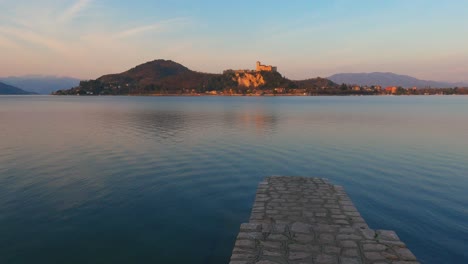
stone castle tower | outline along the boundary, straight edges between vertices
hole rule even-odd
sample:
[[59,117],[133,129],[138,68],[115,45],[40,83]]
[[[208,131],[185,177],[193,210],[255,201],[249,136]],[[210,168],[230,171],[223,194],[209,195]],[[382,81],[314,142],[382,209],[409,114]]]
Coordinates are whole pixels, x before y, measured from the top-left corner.
[[256,70],[257,72],[264,71],[275,72],[277,71],[277,67],[276,66],[266,65],[262,65],[260,61],[257,61],[256,64]]

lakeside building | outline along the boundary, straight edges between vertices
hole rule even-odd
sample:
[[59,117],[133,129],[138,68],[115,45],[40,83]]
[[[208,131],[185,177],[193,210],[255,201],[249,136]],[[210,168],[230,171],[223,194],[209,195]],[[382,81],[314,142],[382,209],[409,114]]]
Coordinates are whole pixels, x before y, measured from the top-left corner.
[[396,86],[390,86],[385,88],[385,92],[393,94],[396,94],[398,89]]

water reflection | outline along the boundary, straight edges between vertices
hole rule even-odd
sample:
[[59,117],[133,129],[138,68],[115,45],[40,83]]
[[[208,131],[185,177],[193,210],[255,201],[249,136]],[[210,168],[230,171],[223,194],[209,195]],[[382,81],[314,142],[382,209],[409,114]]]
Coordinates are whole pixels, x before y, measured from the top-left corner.
[[271,135],[275,130],[279,120],[276,111],[268,111],[268,109],[258,107],[245,109],[219,109],[212,111],[201,111],[193,109],[186,111],[168,111],[162,110],[156,107],[148,107],[144,110],[138,109],[122,113],[111,112],[101,113],[97,116],[93,114],[90,117],[95,119],[95,123],[99,124],[110,130],[121,130],[132,133],[138,136],[155,139],[180,141],[180,137],[189,134],[195,138],[201,138],[206,136],[218,137],[220,132],[219,127],[229,130],[234,130],[237,132],[254,133],[260,135]]
[[273,113],[266,113],[264,109],[250,109],[247,111],[225,112],[223,116],[223,126],[240,129],[238,130],[252,131],[259,135],[269,135],[274,133],[278,122],[278,117]]
[[[191,122],[190,118],[187,114],[180,111],[160,111],[156,109],[148,109],[146,110],[137,110],[122,114],[121,119],[121,125],[132,131],[127,131],[127,133],[134,133],[133,137],[140,137],[148,139],[152,139],[158,141],[163,141],[168,140],[177,142],[183,132],[190,131]],[[104,120],[109,120],[106,116]]]

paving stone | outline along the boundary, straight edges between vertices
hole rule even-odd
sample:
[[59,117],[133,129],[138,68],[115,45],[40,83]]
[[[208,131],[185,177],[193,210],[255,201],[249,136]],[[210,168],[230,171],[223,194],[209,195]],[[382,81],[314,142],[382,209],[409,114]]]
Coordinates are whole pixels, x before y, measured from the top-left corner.
[[377,230],[376,232],[379,240],[394,241],[398,241],[400,240],[396,233],[394,231],[386,230]]
[[292,224],[291,229],[292,232],[303,233],[311,233],[311,227],[313,227],[309,224],[302,223],[298,222]]
[[353,223],[352,226],[353,228],[358,229],[369,229],[369,226],[364,222],[356,222],[358,223]]
[[340,247],[332,246],[324,246],[323,251],[324,253],[329,254],[339,254],[341,250],[341,248]]
[[344,256],[357,257],[359,256],[359,251],[356,249],[344,249],[342,252],[343,257]]
[[331,215],[332,218],[337,219],[346,219],[347,217],[348,216],[344,215],[338,214],[340,215]]
[[342,240],[341,242],[340,240],[340,245],[345,248],[357,248],[357,246],[358,246],[356,242],[351,240]]
[[314,241],[315,239],[313,235],[300,234],[296,234],[293,236],[293,240],[296,241],[304,243],[306,243]]
[[346,215],[349,216],[360,216],[360,213],[355,211],[347,211],[343,213]]
[[339,233],[344,234],[352,234],[356,232],[356,229],[355,228],[347,227],[342,227],[340,228],[339,229]]
[[337,264],[338,262],[337,257],[332,255],[320,254],[316,256],[314,260],[315,260],[315,263],[320,264]]
[[247,260],[251,259],[251,260],[255,259],[256,255],[257,254],[251,253],[233,253],[231,257],[231,260]]
[[279,233],[284,233],[286,230],[287,225],[285,224],[274,224],[272,230],[274,231],[272,232]]
[[252,239],[250,240],[256,239],[260,239],[264,236],[263,235],[261,232],[240,232],[237,237],[238,240],[243,239]]
[[284,235],[280,234],[270,234],[267,238],[267,240],[273,241],[277,240],[278,241],[283,241],[288,240],[288,237]]
[[364,238],[369,239],[374,239],[376,235],[375,231],[371,229],[361,229],[361,232],[364,237]]
[[280,262],[276,262],[269,260],[262,260],[254,263],[257,264],[283,264]]
[[404,247],[407,245],[401,241],[391,241],[381,240],[377,240],[379,243],[384,244],[388,246]]
[[386,258],[383,256],[378,252],[364,252],[365,257],[370,260],[381,260]]
[[250,219],[264,219],[265,215],[262,213],[252,213]]
[[257,248],[241,247],[236,246],[233,248],[233,252],[236,253],[255,253],[257,249]]
[[362,238],[363,237],[353,234],[338,234],[337,236],[337,240],[361,240]]
[[248,248],[254,248],[255,246],[255,241],[253,240],[237,240],[235,244],[235,247],[238,247],[243,248],[241,247]]
[[260,224],[248,223],[245,223],[241,224],[240,230],[243,231],[261,231],[262,225]]
[[341,257],[340,259],[340,263],[343,264],[360,264],[362,263],[360,259],[358,258]]
[[349,213],[353,213],[354,215],[354,212],[344,212],[340,209],[329,209],[328,211],[332,214],[340,214],[342,213],[346,215]]
[[261,245],[265,248],[267,248],[280,249],[282,245],[281,242],[266,241],[262,241],[264,242],[261,242]]
[[400,258],[397,255],[386,251],[382,252],[381,251],[382,256],[389,260],[397,260]]
[[334,236],[334,234],[330,234],[332,233],[328,234],[320,234],[319,238],[320,242],[325,243],[333,243],[335,241]]
[[289,244],[288,247],[290,251],[298,251],[309,252],[313,252],[315,253],[320,251],[320,246],[316,245],[304,244]]
[[403,260],[416,260],[416,258],[409,249],[405,248],[399,248],[395,249],[396,254]]
[[311,253],[305,252],[289,252],[289,256],[288,259],[291,260],[301,260],[306,259],[306,258],[311,256]]
[[364,244],[363,246],[363,250],[366,251],[383,251],[388,248],[387,247],[387,246],[380,244]]
[[279,257],[283,256],[283,252],[276,250],[263,250],[262,252],[264,256],[268,256]]
[[346,220],[341,219],[337,220],[332,221],[336,224],[345,225],[349,225],[349,222]]
[[313,230],[316,232],[336,232],[336,228],[337,229],[335,225],[325,224],[318,224],[313,227]]

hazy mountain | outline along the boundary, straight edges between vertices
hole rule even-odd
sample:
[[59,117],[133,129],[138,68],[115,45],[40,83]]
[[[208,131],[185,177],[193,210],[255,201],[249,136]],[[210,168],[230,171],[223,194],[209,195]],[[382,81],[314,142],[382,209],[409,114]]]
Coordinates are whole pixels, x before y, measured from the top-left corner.
[[68,89],[77,86],[79,83],[79,79],[67,77],[48,76],[34,75],[28,75],[26,76],[8,77],[0,78],[0,81],[28,91],[34,92],[40,94],[50,94],[55,91],[62,89]]
[[424,80],[420,80],[411,76],[394,74],[395,73],[375,72],[370,73],[343,73],[335,74],[327,78],[332,81],[339,84],[346,83],[344,84],[369,85],[379,85],[384,87],[391,86],[400,86],[406,88],[414,87],[423,88],[427,87],[436,88],[448,88],[463,85],[460,83],[453,83],[433,81]]
[[35,93],[28,92],[13,86],[0,82],[0,95],[22,95],[33,94]]

